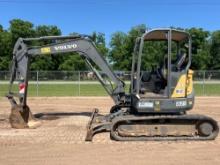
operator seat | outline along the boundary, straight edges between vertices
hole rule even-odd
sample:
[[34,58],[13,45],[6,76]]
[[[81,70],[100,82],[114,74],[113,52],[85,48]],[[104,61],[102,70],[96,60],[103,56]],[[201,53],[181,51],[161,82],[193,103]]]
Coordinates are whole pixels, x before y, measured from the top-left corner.
[[180,54],[177,58],[175,65],[177,70],[180,71],[182,69],[185,62],[187,56],[186,53],[182,53],[184,54]]
[[[142,72],[141,77],[141,93],[144,93],[148,91],[149,90],[155,93],[160,93],[162,89],[165,89],[167,85],[167,62],[168,60],[166,56],[165,57],[163,62],[158,69],[153,70],[150,72]],[[177,72],[182,70],[185,63],[186,57],[187,57],[186,53],[179,53],[181,54],[177,55],[177,59],[175,60],[171,64],[171,72]]]
[[[183,69],[186,59],[187,55],[186,53],[181,53],[177,55],[177,59],[171,62],[171,72],[175,72],[180,71]],[[166,57],[164,61],[164,62],[158,70],[158,74],[160,78],[161,76],[165,81],[167,78],[167,67],[168,69],[167,63],[168,59]]]

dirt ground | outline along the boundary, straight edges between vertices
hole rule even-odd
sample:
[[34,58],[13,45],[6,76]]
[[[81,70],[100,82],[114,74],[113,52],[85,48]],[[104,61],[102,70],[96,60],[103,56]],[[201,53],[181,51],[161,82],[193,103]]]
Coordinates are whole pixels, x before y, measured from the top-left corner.
[[[89,119],[90,113],[94,107],[100,108],[100,113],[108,113],[109,109],[113,103],[109,97],[98,97],[94,98],[90,97],[51,97],[49,98],[30,98],[28,103],[33,113],[42,119],[42,126],[36,129],[30,129],[18,130],[10,128],[8,121],[8,117],[10,108],[8,101],[4,98],[0,99],[0,165],[14,165],[35,164],[40,165],[44,164],[49,165],[78,164],[82,165],[87,164],[109,164],[120,165],[124,164],[153,165],[196,165],[194,164],[205,165],[209,164],[216,165],[220,165],[220,137],[213,141],[201,142],[186,141],[170,142],[119,142],[111,141],[108,133],[99,134],[95,136],[93,142],[85,142],[86,125]],[[190,113],[198,113],[208,115],[220,122],[220,97],[200,97],[196,99],[196,104],[194,110]],[[44,118],[45,113],[52,117]]]

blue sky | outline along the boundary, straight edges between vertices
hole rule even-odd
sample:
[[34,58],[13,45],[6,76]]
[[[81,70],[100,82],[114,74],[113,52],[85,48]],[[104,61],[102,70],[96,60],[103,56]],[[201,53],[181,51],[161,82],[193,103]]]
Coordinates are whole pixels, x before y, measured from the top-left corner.
[[85,34],[89,34],[94,31],[102,32],[106,34],[107,41],[109,41],[112,33],[118,31],[127,32],[131,27],[142,23],[151,28],[160,27],[167,27],[171,26],[187,28],[190,27],[200,27],[212,31],[220,29],[220,1],[216,0],[187,0],[183,1],[173,0],[0,0],[0,23],[6,30],[9,26],[9,19],[18,18],[30,21],[36,25],[46,24],[47,25],[57,25],[62,31],[64,35],[66,35],[72,32],[76,32]]

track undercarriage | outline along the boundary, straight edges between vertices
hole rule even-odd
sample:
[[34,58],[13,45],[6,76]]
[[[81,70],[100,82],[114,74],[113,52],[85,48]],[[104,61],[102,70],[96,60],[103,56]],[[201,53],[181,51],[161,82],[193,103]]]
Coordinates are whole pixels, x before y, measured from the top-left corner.
[[[215,139],[218,135],[219,131],[218,122],[208,116],[193,114],[147,114],[135,115],[130,113],[126,110],[118,108],[117,106],[113,106],[110,114],[106,115],[102,115],[98,114],[98,109],[94,109],[93,113],[87,126],[87,134],[85,140],[88,141],[92,141],[94,135],[98,133],[105,132],[110,132],[111,139],[119,141],[146,141],[150,140],[154,141],[171,140],[211,140]],[[14,99],[10,98],[13,105],[14,105],[11,111],[10,119],[10,123],[13,128],[35,128],[39,126],[40,122],[35,119],[32,114],[28,106],[22,107],[16,103]]]
[[216,138],[218,134],[219,128],[217,122],[211,118],[203,115],[167,115],[140,115],[142,116],[128,114],[123,112],[117,112],[109,115],[103,116],[98,114],[98,110],[95,109],[87,126],[87,132],[86,141],[92,141],[93,136],[98,133],[103,132],[110,132],[110,135],[113,140],[122,141],[146,141],[151,140],[155,141],[170,140],[212,140]]

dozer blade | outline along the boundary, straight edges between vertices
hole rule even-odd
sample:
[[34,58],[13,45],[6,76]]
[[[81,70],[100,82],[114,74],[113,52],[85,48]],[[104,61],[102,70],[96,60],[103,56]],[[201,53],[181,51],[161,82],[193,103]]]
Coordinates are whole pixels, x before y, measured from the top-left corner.
[[41,122],[35,119],[28,106],[22,107],[24,106],[18,105],[16,105],[12,107],[10,116],[9,117],[9,121],[11,125],[12,128],[20,129],[31,128],[36,128],[40,126],[41,124]]
[[87,125],[87,132],[86,136],[85,141],[92,141],[94,135],[98,133],[105,132],[110,132],[111,124],[112,123],[108,121],[106,117],[107,116],[105,116],[98,114],[99,110],[98,109],[94,109],[92,113],[91,117]]

